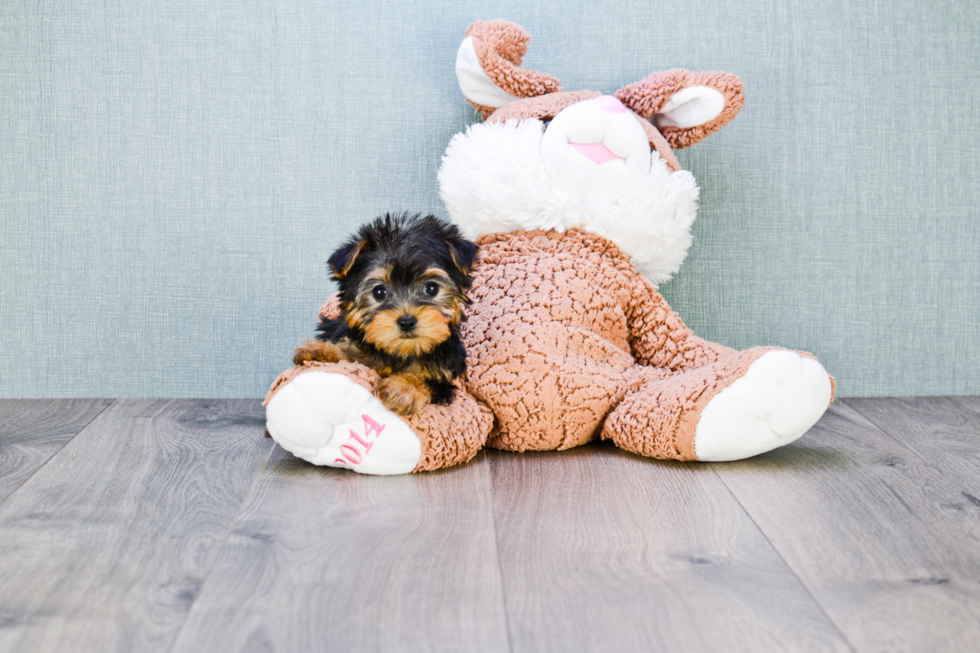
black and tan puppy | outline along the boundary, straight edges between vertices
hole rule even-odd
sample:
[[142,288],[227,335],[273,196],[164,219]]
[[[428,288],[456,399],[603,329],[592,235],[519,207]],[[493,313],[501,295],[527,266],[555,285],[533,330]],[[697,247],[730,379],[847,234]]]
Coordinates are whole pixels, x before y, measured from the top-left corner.
[[467,292],[471,286],[470,272],[476,260],[478,246],[462,237],[457,227],[431,216],[386,215],[365,226],[330,257],[328,263],[339,285],[342,314],[339,319],[321,319],[316,341],[307,342],[296,350],[293,361],[298,365],[310,360],[329,362],[349,360],[374,368],[382,378],[378,395],[389,409],[405,416],[429,403],[448,404],[454,396],[454,380],[466,371],[465,350],[460,338],[460,323],[465,319],[464,306],[469,303]]

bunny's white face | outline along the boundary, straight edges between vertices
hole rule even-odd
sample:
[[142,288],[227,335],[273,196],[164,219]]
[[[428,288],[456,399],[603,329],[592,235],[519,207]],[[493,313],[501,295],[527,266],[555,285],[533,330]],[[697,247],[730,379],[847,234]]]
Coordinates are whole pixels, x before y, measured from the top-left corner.
[[642,183],[650,170],[651,150],[647,136],[635,115],[613,96],[601,96],[594,99],[579,102],[563,110],[548,123],[541,141],[541,158],[548,179],[555,190],[582,200],[601,204],[614,202]]
[[667,280],[680,266],[691,243],[690,229],[695,218],[698,188],[690,172],[672,170],[656,150],[652,150],[640,120],[613,97],[603,96],[570,105],[548,122],[534,118],[477,124],[452,139],[439,170],[440,193],[452,219],[469,238],[518,230],[583,228],[612,239],[652,283]]

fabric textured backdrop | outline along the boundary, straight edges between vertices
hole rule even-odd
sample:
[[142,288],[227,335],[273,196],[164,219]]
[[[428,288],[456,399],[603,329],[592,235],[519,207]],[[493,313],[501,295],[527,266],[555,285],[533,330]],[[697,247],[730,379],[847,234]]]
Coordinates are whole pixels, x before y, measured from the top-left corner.
[[476,118],[458,91],[453,71],[454,54],[467,25],[477,18],[509,18],[533,34],[526,65],[558,75],[566,88],[612,91],[655,70],[676,67],[737,72],[745,82],[748,100],[739,117],[719,134],[678,155],[703,188],[692,251],[677,277],[661,290],[696,333],[736,348],[772,343],[813,351],[836,377],[843,396],[980,393],[980,218],[977,207],[980,168],[980,4],[964,1],[639,1],[622,3],[485,1],[315,3],[304,0],[33,2],[0,2],[0,396],[260,396],[289,361],[293,345],[312,334],[318,305],[333,290],[323,262],[345,234],[379,211],[413,209],[446,215],[437,197],[436,170],[448,139]]

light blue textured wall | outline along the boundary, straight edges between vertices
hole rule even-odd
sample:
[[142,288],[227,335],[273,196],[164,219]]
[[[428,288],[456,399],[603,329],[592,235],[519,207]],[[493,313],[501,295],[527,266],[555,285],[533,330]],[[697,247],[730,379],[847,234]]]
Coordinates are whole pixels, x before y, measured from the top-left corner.
[[380,210],[441,210],[434,177],[449,138],[475,118],[457,90],[452,62],[464,29],[475,18],[509,17],[534,36],[526,64],[557,75],[568,89],[614,90],[659,68],[724,69],[743,76],[748,98],[741,115],[719,134],[679,155],[702,185],[702,205],[691,254],[678,276],[662,291],[696,332],[734,347],[773,343],[811,351],[837,376],[843,396],[980,393],[980,4],[963,0],[784,1],[648,0],[615,3],[443,0],[425,3],[226,0],[5,2],[0,3],[0,396],[259,396],[288,361],[292,347],[312,332],[317,307],[331,290],[323,261],[345,233]]

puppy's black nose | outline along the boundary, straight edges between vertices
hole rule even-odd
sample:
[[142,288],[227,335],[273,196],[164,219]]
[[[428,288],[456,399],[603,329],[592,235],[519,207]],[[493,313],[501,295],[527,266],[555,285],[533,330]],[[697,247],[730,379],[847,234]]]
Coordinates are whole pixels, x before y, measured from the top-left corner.
[[404,314],[399,317],[396,321],[397,325],[402,331],[409,332],[413,330],[417,323],[417,319],[415,316]]

